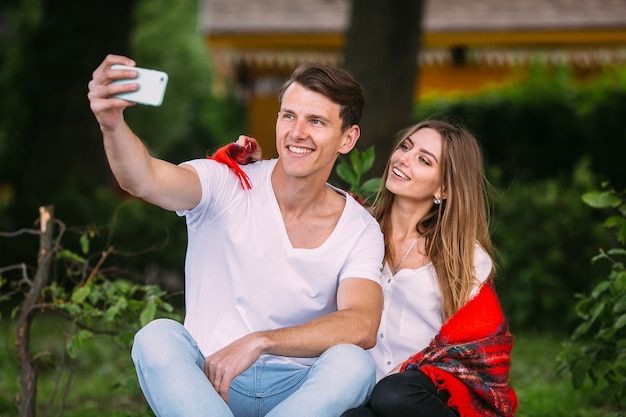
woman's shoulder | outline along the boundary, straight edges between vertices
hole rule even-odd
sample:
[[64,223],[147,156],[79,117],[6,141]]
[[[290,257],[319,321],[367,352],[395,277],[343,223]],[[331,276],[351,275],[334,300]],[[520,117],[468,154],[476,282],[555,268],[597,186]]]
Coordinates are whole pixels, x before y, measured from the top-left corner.
[[474,262],[475,278],[481,283],[487,280],[491,275],[493,268],[493,261],[491,257],[478,241],[475,245],[474,256]]

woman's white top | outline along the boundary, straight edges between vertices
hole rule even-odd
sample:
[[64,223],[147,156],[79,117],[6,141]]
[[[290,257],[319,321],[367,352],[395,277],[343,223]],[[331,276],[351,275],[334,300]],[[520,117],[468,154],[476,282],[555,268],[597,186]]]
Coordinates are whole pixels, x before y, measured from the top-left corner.
[[[443,323],[441,311],[441,296],[434,267],[431,262],[417,269],[401,269],[394,277],[387,263],[384,267],[382,277],[382,283],[384,294],[384,306],[381,322],[377,336],[377,345],[369,351],[376,364],[377,370],[377,380],[379,380],[395,367],[426,347],[438,332]],[[472,297],[476,294],[480,285],[489,277],[492,267],[492,260],[484,250],[477,243],[474,262],[476,282],[472,291]]]

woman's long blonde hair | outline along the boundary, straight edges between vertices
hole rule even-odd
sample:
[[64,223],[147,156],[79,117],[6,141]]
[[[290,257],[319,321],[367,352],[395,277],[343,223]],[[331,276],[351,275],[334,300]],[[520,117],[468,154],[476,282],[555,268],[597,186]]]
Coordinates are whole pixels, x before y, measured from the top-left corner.
[[[425,238],[426,253],[433,265],[436,272],[442,299],[441,311],[445,321],[450,317],[468,301],[474,282],[474,254],[477,241],[493,260],[491,242],[489,234],[489,206],[486,201],[491,189],[485,176],[482,151],[475,137],[464,126],[441,120],[429,119],[401,131],[392,152],[407,138],[422,128],[431,128],[438,132],[442,139],[441,176],[442,191],[445,196],[438,205],[433,204],[432,208],[416,225],[417,232]],[[385,261],[390,264],[394,256],[393,250],[390,215],[395,196],[385,188],[385,181],[391,164],[388,160],[373,208],[374,215],[379,222],[385,239]]]

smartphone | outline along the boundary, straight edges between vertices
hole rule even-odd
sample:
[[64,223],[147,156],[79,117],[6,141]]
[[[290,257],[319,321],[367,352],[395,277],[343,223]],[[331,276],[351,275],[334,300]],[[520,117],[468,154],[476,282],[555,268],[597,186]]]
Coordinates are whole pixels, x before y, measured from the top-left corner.
[[164,72],[156,70],[116,64],[111,67],[113,69],[127,69],[137,71],[138,75],[135,79],[121,79],[112,82],[115,83],[139,83],[139,89],[132,92],[118,94],[114,96],[122,99],[142,104],[157,106],[161,105],[164,97],[168,79],[168,74]]

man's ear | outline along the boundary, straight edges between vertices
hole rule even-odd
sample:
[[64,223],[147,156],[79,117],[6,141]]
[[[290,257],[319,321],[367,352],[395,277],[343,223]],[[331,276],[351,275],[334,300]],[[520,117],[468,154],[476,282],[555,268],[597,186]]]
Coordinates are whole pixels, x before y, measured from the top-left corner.
[[338,150],[339,153],[344,155],[350,152],[355,146],[360,136],[360,127],[357,125],[351,125],[342,135],[342,141],[341,145]]

